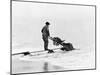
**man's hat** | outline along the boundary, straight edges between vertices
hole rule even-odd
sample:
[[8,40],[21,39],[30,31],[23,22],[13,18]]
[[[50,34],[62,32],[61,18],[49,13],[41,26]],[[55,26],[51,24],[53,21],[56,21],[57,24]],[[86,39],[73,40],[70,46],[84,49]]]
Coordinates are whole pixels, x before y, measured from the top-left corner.
[[48,22],[44,23],[47,25],[50,25],[50,23]]

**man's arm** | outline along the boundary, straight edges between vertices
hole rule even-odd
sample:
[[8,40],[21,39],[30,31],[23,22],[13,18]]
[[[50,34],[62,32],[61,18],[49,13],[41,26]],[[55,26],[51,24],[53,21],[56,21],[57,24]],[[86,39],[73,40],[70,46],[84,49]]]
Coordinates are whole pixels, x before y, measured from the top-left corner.
[[50,33],[48,29],[48,35],[50,38]]
[[41,31],[43,33],[45,28],[44,26]]

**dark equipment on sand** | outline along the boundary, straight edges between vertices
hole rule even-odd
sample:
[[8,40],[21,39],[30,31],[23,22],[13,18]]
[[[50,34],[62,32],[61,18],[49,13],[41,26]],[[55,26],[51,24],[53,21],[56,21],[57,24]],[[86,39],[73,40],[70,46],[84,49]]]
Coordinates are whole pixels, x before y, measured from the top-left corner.
[[62,40],[58,37],[50,37],[50,38],[53,42],[53,44],[57,46],[60,45],[62,46],[61,50],[66,51],[68,51],[75,50],[75,49],[72,44],[73,43],[67,43],[63,42],[66,40]]
[[25,56],[30,55],[32,54],[28,51],[24,52],[22,52],[13,54],[11,55],[16,55],[23,54]]

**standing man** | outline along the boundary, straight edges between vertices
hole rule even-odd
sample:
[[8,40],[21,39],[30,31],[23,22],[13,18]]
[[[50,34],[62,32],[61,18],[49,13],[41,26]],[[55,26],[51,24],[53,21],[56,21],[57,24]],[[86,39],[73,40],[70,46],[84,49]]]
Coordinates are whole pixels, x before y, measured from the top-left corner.
[[44,42],[44,50],[48,50],[49,52],[48,45],[48,38],[50,37],[49,28],[50,23],[48,22],[46,22],[44,27],[43,27],[41,31],[42,33],[42,38]]

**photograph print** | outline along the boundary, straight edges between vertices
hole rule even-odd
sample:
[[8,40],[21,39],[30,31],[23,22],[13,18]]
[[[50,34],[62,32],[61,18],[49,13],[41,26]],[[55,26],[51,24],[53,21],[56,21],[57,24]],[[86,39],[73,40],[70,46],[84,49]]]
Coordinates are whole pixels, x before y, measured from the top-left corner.
[[73,4],[61,3],[45,2],[41,2],[30,0],[32,1],[26,0],[12,0],[11,3],[11,73],[12,75],[23,74],[45,73],[50,72],[59,72],[63,71],[65,72],[70,71],[89,70],[95,70],[96,68],[96,49],[95,44],[96,46],[95,32],[96,22],[95,24],[96,18],[96,6],[94,5],[89,5]]

